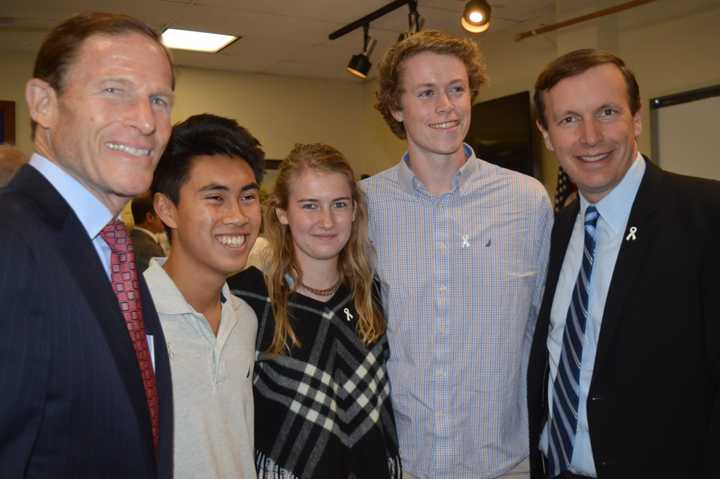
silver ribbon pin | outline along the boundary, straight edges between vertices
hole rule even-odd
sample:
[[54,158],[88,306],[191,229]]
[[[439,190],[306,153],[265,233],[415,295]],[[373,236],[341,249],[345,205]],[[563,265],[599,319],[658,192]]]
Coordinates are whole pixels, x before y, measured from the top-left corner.
[[626,238],[626,241],[630,241],[630,240],[634,241],[637,239],[636,235],[637,229],[638,231],[637,227],[633,226],[629,228],[629,233]]
[[466,234],[462,236],[462,247],[464,248],[468,248],[470,247],[469,236],[470,235]]
[[346,316],[346,321],[350,322],[354,317],[350,312],[349,308],[344,308],[344,310],[343,311]]

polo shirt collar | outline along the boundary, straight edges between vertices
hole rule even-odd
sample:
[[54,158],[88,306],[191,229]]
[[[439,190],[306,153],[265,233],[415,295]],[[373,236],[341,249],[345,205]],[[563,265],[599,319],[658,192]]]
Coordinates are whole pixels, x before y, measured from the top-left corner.
[[[199,313],[189,304],[171,278],[164,269],[163,266],[168,258],[151,258],[148,269],[143,273],[147,283],[153,286],[151,292],[156,309],[159,314],[168,315],[181,315],[186,314],[199,315]],[[222,289],[222,297],[226,300],[232,295],[226,282]],[[237,309],[236,304],[230,301],[233,309]],[[228,301],[223,301],[224,308]]]

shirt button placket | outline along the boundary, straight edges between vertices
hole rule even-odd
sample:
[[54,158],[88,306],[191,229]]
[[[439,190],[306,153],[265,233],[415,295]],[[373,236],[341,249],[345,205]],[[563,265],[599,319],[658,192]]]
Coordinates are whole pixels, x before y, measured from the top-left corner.
[[447,299],[450,263],[449,232],[450,214],[446,197],[435,205],[433,219],[433,231],[437,247],[435,257],[435,274],[433,280],[435,318],[435,347],[433,364],[434,372],[433,377],[435,429],[434,466],[440,470],[444,470],[450,453],[448,441],[450,437],[449,422],[449,408],[451,400],[448,395],[451,390],[449,382],[449,367],[451,354],[448,335],[449,305]]

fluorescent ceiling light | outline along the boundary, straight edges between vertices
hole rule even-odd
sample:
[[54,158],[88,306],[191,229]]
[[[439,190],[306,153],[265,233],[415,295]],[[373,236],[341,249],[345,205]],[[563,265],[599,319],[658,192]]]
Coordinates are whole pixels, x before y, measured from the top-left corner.
[[162,42],[167,48],[216,53],[230,44],[240,37],[235,36],[170,28],[166,28],[162,34]]

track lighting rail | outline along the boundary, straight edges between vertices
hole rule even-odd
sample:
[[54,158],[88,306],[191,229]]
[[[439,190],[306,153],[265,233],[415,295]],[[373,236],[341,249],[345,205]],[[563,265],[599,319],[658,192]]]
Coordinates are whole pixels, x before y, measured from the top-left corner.
[[329,34],[328,38],[332,40],[336,39],[367,24],[403,6],[410,5],[411,10],[417,8],[417,0],[396,0],[359,19],[354,21],[343,27]]

